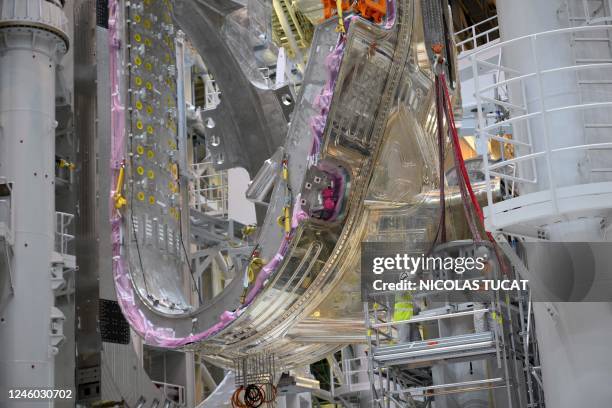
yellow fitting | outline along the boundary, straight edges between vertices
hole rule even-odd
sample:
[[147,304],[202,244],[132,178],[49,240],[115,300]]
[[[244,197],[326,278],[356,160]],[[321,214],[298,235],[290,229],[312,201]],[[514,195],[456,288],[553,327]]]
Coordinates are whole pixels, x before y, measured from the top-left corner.
[[245,237],[249,236],[254,233],[257,229],[257,225],[245,225],[247,226],[243,227],[242,232],[243,237]]
[[172,163],[170,166],[170,172],[174,181],[178,180],[178,166],[176,163]]
[[256,257],[251,260],[247,269],[247,275],[249,283],[252,283],[263,266],[264,264],[262,259],[257,257]]
[[240,303],[243,304],[244,304],[246,300],[246,296],[248,291],[248,288],[244,288],[242,293],[240,297]]
[[284,227],[285,231],[287,234],[291,232],[291,220],[290,209],[288,206],[284,208]]
[[60,159],[59,164],[58,163],[59,168],[67,168],[71,171],[73,171],[76,167],[76,165],[63,159]]
[[127,201],[122,194],[125,172],[125,167],[123,163],[119,170],[119,173],[116,185],[116,190],[113,196],[115,203],[115,208],[120,209],[126,205]]
[[343,19],[343,10],[342,6],[343,0],[336,0],[337,11],[338,15],[338,25],[336,28],[336,32],[345,33],[345,29]]

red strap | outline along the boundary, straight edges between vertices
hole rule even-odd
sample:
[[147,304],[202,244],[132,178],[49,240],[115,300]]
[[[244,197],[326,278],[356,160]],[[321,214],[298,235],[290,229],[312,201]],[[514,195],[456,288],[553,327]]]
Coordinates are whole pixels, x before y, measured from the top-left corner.
[[[444,71],[438,75],[444,95],[444,106],[447,116],[447,120],[449,124],[449,131],[453,142],[454,152],[459,169],[461,177],[465,183],[472,205],[482,225],[484,226],[484,215],[472,188],[467,171],[460,147],[458,133],[456,127],[450,98],[447,86]],[[487,231],[487,236],[491,242],[495,242],[491,233]]]

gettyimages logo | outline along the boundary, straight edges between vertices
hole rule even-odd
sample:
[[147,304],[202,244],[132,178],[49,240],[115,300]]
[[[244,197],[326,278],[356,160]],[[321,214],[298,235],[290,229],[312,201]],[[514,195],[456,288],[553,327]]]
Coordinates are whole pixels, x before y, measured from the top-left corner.
[[506,259],[507,269],[503,274],[495,252],[491,245],[478,245],[468,241],[459,241],[437,246],[435,250],[425,255],[423,250],[415,250],[404,243],[362,243],[361,285],[363,301],[376,294],[387,294],[400,291],[435,292],[444,293],[458,300],[470,300],[490,292],[512,292],[529,291],[532,301],[557,302],[612,302],[612,243],[566,243],[544,242],[522,243],[513,249],[518,254],[513,261],[520,260],[521,266]]
[[414,274],[418,271],[425,270],[452,270],[458,274],[462,274],[468,270],[476,269],[481,271],[485,269],[487,258],[483,256],[469,257],[456,257],[425,256],[423,253],[417,256],[413,256],[406,253],[401,254],[397,253],[393,256],[389,257],[374,257],[372,263],[372,272],[375,274],[381,274],[389,270],[403,270],[402,276],[406,278],[408,274]]

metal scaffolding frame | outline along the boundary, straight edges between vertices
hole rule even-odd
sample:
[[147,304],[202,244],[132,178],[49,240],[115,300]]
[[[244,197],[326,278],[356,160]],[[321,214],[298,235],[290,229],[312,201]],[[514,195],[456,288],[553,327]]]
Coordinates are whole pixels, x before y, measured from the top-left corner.
[[[470,304],[453,302],[449,293],[446,306],[426,311],[407,320],[393,321],[393,301],[389,301],[389,292],[383,302],[379,296],[371,296],[368,302],[364,302],[364,310],[368,332],[368,357],[373,406],[383,408],[419,406],[438,396],[444,395],[505,388],[508,407],[541,407],[543,403],[542,387],[533,381],[533,369],[538,365],[537,346],[534,341],[531,302],[526,293],[517,291],[505,296],[491,292],[475,301]],[[433,385],[432,377],[428,376],[430,369],[436,365],[457,362],[472,362],[490,358],[504,375],[493,375],[487,378]],[[435,324],[469,316],[474,316],[474,333],[406,341],[399,338],[400,327],[406,325]],[[469,241],[450,243],[451,251],[458,256],[470,251],[475,245]],[[420,293],[415,291],[412,296],[417,299],[439,296],[439,292]],[[518,390],[526,390],[527,397],[521,398]],[[476,321],[486,322],[483,327],[477,327]],[[514,277],[518,276],[511,267]]]

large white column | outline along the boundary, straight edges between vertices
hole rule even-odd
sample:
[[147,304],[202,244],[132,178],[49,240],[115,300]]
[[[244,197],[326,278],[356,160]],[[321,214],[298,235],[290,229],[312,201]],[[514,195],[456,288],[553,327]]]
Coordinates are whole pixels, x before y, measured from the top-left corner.
[[[23,387],[54,387],[53,362],[55,352],[52,323],[54,300],[50,272],[52,255],[54,248],[55,214],[55,89],[56,65],[67,50],[68,42],[64,29],[66,21],[59,1],[31,0],[5,0],[0,2],[0,176],[11,184],[12,229],[14,240],[10,259],[12,284],[14,292],[5,309],[0,312],[0,389]],[[23,402],[2,402],[3,407],[24,406]],[[52,406],[49,402],[38,403],[28,402],[27,406]]]
[[[501,40],[505,41],[532,34],[564,28],[568,27],[567,16],[564,11],[564,0],[499,0],[497,4],[498,17]],[[525,41],[504,48],[502,54],[503,65],[524,73],[535,73],[536,67],[542,70],[553,67],[571,66],[575,65],[569,34],[538,38],[536,47],[532,48],[529,42]],[[543,117],[534,119],[524,126],[517,126],[513,129],[514,137],[524,142],[528,142],[527,126],[529,126],[533,140],[534,151],[546,151],[546,135],[550,141],[550,149],[571,145],[580,145],[584,139],[584,130],[581,112],[577,110],[558,113],[550,113]],[[580,101],[575,71],[543,75],[541,84],[546,110],[556,107],[577,105]],[[555,187],[579,184],[586,182],[587,178],[584,173],[585,151],[574,151],[556,155],[557,160],[552,161],[552,172],[555,178]],[[533,77],[526,81],[524,101],[520,85],[516,83],[509,86],[509,91],[511,102],[521,106],[526,104],[528,112],[541,111],[542,105],[537,78]],[[522,185],[521,194],[550,189],[548,171],[545,160],[536,160],[536,168],[538,181],[535,185],[528,184]],[[531,177],[531,162],[523,162],[520,166],[520,172],[527,177]]]
[[[546,406],[550,408],[598,407],[609,406],[612,399],[612,388],[608,386],[612,373],[612,354],[609,349],[612,336],[612,303],[547,303],[535,302],[534,307],[536,328],[541,360]],[[568,250],[526,243],[527,267],[542,278],[549,289],[568,295],[584,289],[585,282],[592,286],[589,293],[599,290],[597,282],[609,281],[612,256],[598,244],[586,244],[606,240],[601,228],[602,217],[587,213],[567,215],[561,222],[541,222],[541,229],[547,233],[551,242],[569,242]],[[498,0],[497,5],[502,42],[526,35],[568,27],[565,0]],[[504,48],[503,65],[525,72],[533,72],[535,59],[541,69],[575,65],[569,35],[538,39],[539,45],[535,53],[529,46]],[[552,148],[586,143],[583,120],[580,111],[569,111],[547,117],[548,133]],[[541,84],[548,108],[580,104],[576,73],[568,72],[546,77]],[[576,151],[557,157],[552,163],[552,172],[555,176],[557,187],[588,183],[588,165],[585,152]],[[530,111],[540,111],[538,83],[534,80],[526,85],[526,101]],[[523,187],[522,194],[547,190],[549,182],[543,162],[538,167],[538,184]],[[536,152],[545,150],[543,122],[533,121],[531,128]],[[521,91],[516,87],[509,87],[511,102],[522,105]],[[589,256],[572,257],[571,252],[589,247],[593,250],[592,265]],[[526,142],[526,127],[516,125],[513,137]],[[574,271],[570,270],[561,260],[574,261]],[[574,4],[580,0],[567,0]]]

